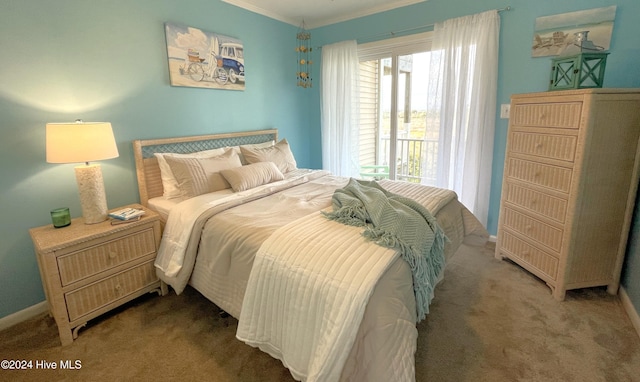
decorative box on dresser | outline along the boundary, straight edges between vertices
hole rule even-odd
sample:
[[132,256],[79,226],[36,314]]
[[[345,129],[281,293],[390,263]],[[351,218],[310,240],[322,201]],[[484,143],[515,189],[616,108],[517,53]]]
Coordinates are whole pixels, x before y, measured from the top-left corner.
[[34,244],[44,288],[50,312],[57,324],[62,345],[71,344],[81,328],[91,319],[146,293],[156,291],[161,295],[167,294],[167,287],[156,276],[154,262],[161,238],[160,218],[158,214],[139,205],[130,205],[129,207],[144,209],[145,213],[139,220],[113,225],[110,220],[95,224],[85,224],[82,218],[73,219],[71,225],[63,228],[55,228],[51,225],[31,229],[30,234]]
[[567,290],[606,285],[609,293],[617,294],[638,184],[639,161],[638,146],[640,131],[640,89],[609,89],[604,88],[561,91],[512,95],[496,249],[496,258],[508,258],[545,281],[550,288],[555,299],[563,301]]

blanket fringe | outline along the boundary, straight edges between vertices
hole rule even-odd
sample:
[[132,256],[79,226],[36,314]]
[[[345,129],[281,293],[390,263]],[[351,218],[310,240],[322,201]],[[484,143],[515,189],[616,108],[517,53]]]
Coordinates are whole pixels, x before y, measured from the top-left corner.
[[322,212],[327,218],[346,225],[360,227],[367,225],[367,214],[366,209],[362,206],[344,206],[338,210],[331,212]]

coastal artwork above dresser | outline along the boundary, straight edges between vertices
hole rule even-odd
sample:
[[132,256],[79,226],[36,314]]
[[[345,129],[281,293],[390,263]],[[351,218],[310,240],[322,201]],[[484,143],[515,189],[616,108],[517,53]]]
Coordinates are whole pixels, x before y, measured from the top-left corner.
[[532,57],[557,56],[563,56],[581,52],[576,50],[578,45],[586,52],[592,53],[605,51],[609,50],[616,11],[616,6],[605,7],[536,18],[534,36],[532,46]]
[[512,95],[496,249],[495,256],[500,259],[508,258],[545,281],[557,300],[563,300],[567,290],[606,285],[609,293],[617,294],[637,190],[640,158],[638,152],[640,113],[640,89],[613,89],[601,88]]

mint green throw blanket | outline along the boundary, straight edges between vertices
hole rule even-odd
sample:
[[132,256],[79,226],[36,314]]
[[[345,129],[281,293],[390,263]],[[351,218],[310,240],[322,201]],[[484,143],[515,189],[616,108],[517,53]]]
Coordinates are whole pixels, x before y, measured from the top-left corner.
[[385,247],[397,249],[402,257],[410,266],[412,273],[418,322],[422,321],[429,311],[429,305],[434,295],[434,288],[439,276],[445,265],[444,252],[445,235],[433,216],[424,206],[413,200],[387,191],[374,181],[363,181],[352,178],[344,188],[335,190],[332,199],[333,211],[324,214],[328,218],[347,225],[366,227],[363,235],[377,244]]

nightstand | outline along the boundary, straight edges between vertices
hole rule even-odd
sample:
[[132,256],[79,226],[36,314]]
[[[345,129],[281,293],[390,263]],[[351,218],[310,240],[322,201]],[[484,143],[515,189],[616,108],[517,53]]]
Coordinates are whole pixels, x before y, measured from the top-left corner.
[[140,220],[112,226],[110,220],[95,224],[84,224],[83,218],[73,219],[71,225],[63,228],[55,228],[51,225],[31,229],[30,234],[33,241],[43,284],[50,312],[57,324],[62,345],[70,344],[77,338],[78,332],[89,320],[146,293],[157,291],[159,295],[165,295],[168,287],[157,278],[154,263],[161,238],[160,216],[138,204],[125,206],[144,209],[145,213]]

